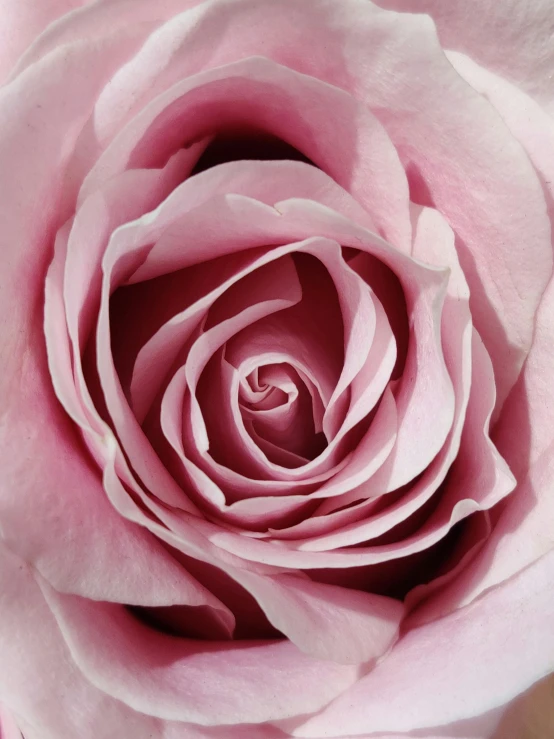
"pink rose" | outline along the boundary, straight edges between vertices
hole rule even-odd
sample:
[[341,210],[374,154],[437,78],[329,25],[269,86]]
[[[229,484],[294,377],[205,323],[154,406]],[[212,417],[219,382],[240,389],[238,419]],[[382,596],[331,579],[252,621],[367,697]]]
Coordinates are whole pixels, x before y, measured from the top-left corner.
[[4,1],[0,101],[1,320],[0,689],[2,736],[30,739],[283,739],[287,737],[491,737],[510,703],[554,669],[554,430],[552,237],[554,178],[554,8],[547,0],[514,3],[411,0],[255,0],[97,0],[93,3]]

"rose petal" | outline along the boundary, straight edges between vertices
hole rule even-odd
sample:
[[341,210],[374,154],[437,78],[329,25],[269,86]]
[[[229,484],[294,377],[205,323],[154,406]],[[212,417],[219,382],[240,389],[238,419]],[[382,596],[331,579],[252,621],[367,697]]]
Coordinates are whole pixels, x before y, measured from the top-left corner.
[[[227,307],[236,313],[202,334],[192,346],[185,361],[184,370],[190,394],[190,411],[191,451],[196,459],[198,452],[207,459],[210,466],[213,455],[207,457],[210,447],[210,440],[196,395],[197,384],[209,358],[208,352],[215,352],[238,331],[259,319],[297,304],[301,297],[301,287],[292,261],[285,256],[284,260],[279,260],[268,269],[261,268],[244,280],[236,285],[238,290],[223,296],[227,301]],[[226,449],[232,449],[239,465],[242,458],[249,469],[252,477],[265,476],[270,463],[258,452],[239,419],[233,419],[229,399],[217,397],[223,414],[222,424],[226,431]],[[162,399],[161,420],[163,429],[168,414],[182,413],[182,402],[172,394],[171,401]],[[187,419],[185,429],[189,428]]]
[[77,664],[91,683],[128,706],[148,715],[175,721],[187,721],[210,726],[227,723],[260,722],[284,718],[317,710],[355,681],[359,669],[315,660],[304,655],[289,641],[254,641],[245,643],[207,642],[171,637],[144,626],[121,607],[56,593],[43,582],[41,587]]
[[486,97],[499,112],[512,133],[523,146],[536,170],[541,176],[541,180],[546,190],[551,196],[547,201],[552,222],[553,218],[554,176],[554,164],[550,158],[542,154],[554,146],[554,122],[544,109],[522,91],[491,71],[480,66],[472,59],[458,52],[448,51],[447,57],[458,73],[475,89]]
[[[294,732],[297,737],[343,736],[345,732],[355,735],[381,731],[388,732],[422,729],[475,716],[504,705],[554,669],[554,647],[551,625],[554,614],[550,585],[554,576],[554,553],[549,553],[526,570],[460,611],[406,634],[383,661],[329,706]],[[477,652],[479,656],[478,666],[474,658]],[[522,632],[521,622],[527,625]]]
[[[275,63],[264,57],[258,56],[183,78],[141,110],[111,143],[87,176],[81,192],[81,199],[97,188],[103,179],[129,167],[151,166],[155,161],[164,160],[186,141],[193,141],[231,129],[254,128],[271,134],[295,147],[352,194],[371,213],[379,231],[399,248],[407,250],[411,236],[408,207],[407,183],[396,153],[384,130],[369,111],[343,91]],[[331,121],[327,113],[331,108],[336,112]],[[232,104],[238,97],[241,102],[240,107]],[[196,26],[197,18],[190,18]]]
[[[153,539],[119,518],[106,500],[100,482],[81,443],[61,409],[50,384],[43,339],[40,291],[50,253],[47,240],[52,230],[52,213],[63,211],[60,179],[67,151],[83,125],[92,100],[111,69],[129,50],[123,42],[119,52],[107,60],[104,44],[85,46],[78,61],[72,51],[57,52],[0,91],[1,140],[0,151],[5,162],[13,161],[9,184],[2,188],[4,194],[0,206],[6,248],[2,250],[1,294],[3,317],[1,342],[6,359],[2,376],[3,415],[1,429],[3,486],[0,498],[4,536],[26,558],[61,587],[95,597],[127,597],[129,602],[168,603],[180,598],[183,592],[169,557]],[[155,560],[167,578],[144,577],[142,563],[145,556]],[[75,548],[73,557],[68,558],[59,541]],[[99,580],[98,572],[114,570],[112,579]],[[120,562],[114,569],[113,546],[118,549]],[[21,492],[33,488],[32,496]]]
[[2,7],[2,24],[0,28],[0,83],[3,83],[12,69],[15,63],[27,48],[47,27],[61,16],[83,5],[86,0],[51,0],[47,3],[37,4],[29,0],[4,0]]
[[[552,89],[549,76],[554,64],[554,59],[551,41],[554,30],[554,20],[552,16],[552,8],[548,0],[535,0],[524,3],[513,2],[509,5],[501,8],[498,4],[489,0],[480,0],[469,7],[466,3],[456,0],[446,6],[438,0],[379,0],[379,5],[396,10],[429,14],[437,26],[440,41],[444,47],[462,52],[488,69],[510,80],[534,97],[550,110],[553,102]],[[474,23],[477,16],[480,24]],[[532,27],[533,33],[527,32]]]
[[[381,535],[411,515],[428,501],[442,482],[458,451],[471,386],[471,348],[472,340],[471,319],[468,306],[469,291],[457,258],[452,231],[437,211],[425,208],[414,208],[413,213],[416,224],[413,254],[436,266],[448,266],[451,270],[442,318],[442,343],[445,355],[445,361],[454,386],[456,399],[454,423],[445,444],[418,482],[402,496],[399,502],[388,507],[386,511],[378,511],[376,515],[371,515],[372,501],[363,501],[347,509],[328,514],[330,532],[336,530],[340,522],[344,525],[361,520],[365,516],[366,521],[361,525],[368,539]],[[352,493],[324,502],[320,512],[331,511],[339,505],[346,505],[360,499],[361,495],[354,489]],[[350,262],[364,275],[368,272],[360,254],[358,268],[355,261]]]
[[[453,420],[454,400],[451,382],[445,367],[437,329],[441,316],[445,274],[440,269],[419,272],[420,265],[413,262],[397,267],[396,271],[405,288],[409,311],[412,315],[412,331],[415,340],[411,341],[404,376],[398,387],[396,400],[399,413],[399,427],[395,450],[390,459],[390,467],[377,474],[371,482],[371,489],[380,493],[403,485],[422,471],[441,448]],[[338,237],[344,246],[356,243],[357,249],[364,249],[379,256],[385,263],[394,264],[396,260],[393,256],[370,245],[354,224],[345,222],[317,204],[292,200],[276,205],[286,219],[304,225],[308,223],[326,233],[341,229],[343,235]],[[433,427],[424,422],[419,411],[422,406],[434,419]],[[419,276],[415,283],[415,271]]]
[[385,461],[393,448],[397,432],[397,420],[396,405],[391,390],[387,389],[384,393],[369,430],[355,449],[347,465],[309,497],[316,499],[329,495],[323,501],[312,515],[299,523],[279,531],[270,531],[277,538],[298,539],[309,539],[326,534],[331,530],[337,530],[342,524],[351,522],[350,513],[351,509],[346,502],[347,510],[341,508],[342,493],[356,487],[372,476]]
[[[288,543],[292,550],[275,552],[275,547],[268,547],[262,542],[245,542],[223,535],[214,537],[213,541],[238,554],[276,564],[303,567],[359,566],[365,564],[376,564],[425,550],[444,537],[456,523],[476,511],[489,509],[514,489],[514,479],[507,466],[488,438],[488,425],[495,399],[495,389],[490,361],[477,335],[475,335],[473,349],[474,361],[472,391],[470,397],[458,455],[450,469],[450,475],[435,509],[426,521],[413,534],[392,539],[389,543],[371,545],[371,538],[380,536],[408,518],[408,510],[412,515],[420,506],[410,507],[401,499],[388,511],[380,512],[366,520],[337,528],[335,532]],[[424,618],[428,619],[428,608],[424,605],[418,623]],[[302,531],[312,529],[307,522],[298,528]],[[337,549],[358,544],[355,550]],[[369,546],[360,547],[359,542],[368,542]],[[335,517],[342,523],[340,514]],[[304,556],[310,552],[315,556]]]
[[56,623],[33,576],[33,571],[2,546],[0,553],[0,607],[2,614],[2,628],[0,632],[0,650],[2,654],[2,669],[0,673],[0,690],[4,703],[16,714],[27,739],[59,739],[63,737],[78,736],[84,739],[107,739],[111,736],[125,735],[146,739],[159,732],[160,724],[156,719],[133,711],[112,697],[94,687],[82,674],[62,638]]
[[[156,240],[156,223],[161,221],[158,233],[163,233],[159,247],[155,246],[149,260],[134,276],[134,281],[152,277],[151,266],[155,262],[158,249],[168,250],[174,238],[180,245],[183,233],[187,233],[188,247],[186,254],[179,250],[180,267],[195,261],[195,257],[202,260],[215,255],[206,242],[206,224],[202,223],[200,232],[195,239],[194,231],[197,213],[191,213],[192,223],[176,224],[173,237],[170,230],[164,233],[167,223],[166,218],[183,218],[184,214],[210,200],[218,193],[235,193],[252,195],[271,206],[281,194],[313,198],[335,208],[359,222],[371,225],[370,219],[355,201],[322,172],[303,163],[291,162],[234,162],[213,168],[184,182],[151,219],[143,219],[143,223],[114,235],[114,243],[132,239],[134,244]],[[157,355],[158,341],[162,341],[162,333],[158,339],[153,337],[139,354],[135,368],[131,390],[136,414],[142,419],[156,392],[169,359],[154,361],[153,355]],[[170,321],[163,333],[175,334],[175,350],[185,342],[187,323]],[[222,219],[228,244],[233,241],[231,224],[228,219]],[[264,236],[261,232],[258,238],[255,234],[245,246],[263,242]],[[237,237],[244,239],[244,223],[237,223]],[[173,268],[167,255],[163,260],[165,271]],[[237,275],[241,268],[240,261],[236,266]],[[245,267],[250,261],[245,258]],[[180,326],[184,333],[180,336]]]
[[104,426],[94,406],[82,372],[81,356],[97,310],[101,277],[100,262],[110,233],[116,226],[158,203],[177,183],[187,167],[186,159],[179,155],[160,170],[128,171],[114,181],[107,182],[103,192],[98,192],[86,202],[72,221],[67,223],[57,234],[54,258],[47,273],[45,296],[45,333],[50,369],[56,393],[73,420],[89,433],[87,439],[96,456],[102,457],[95,435],[102,435]]
[[242,575],[237,573],[237,578],[254,596],[272,623],[303,651],[314,657],[340,664],[358,664],[378,659],[388,648],[397,637],[400,621],[403,614],[403,606],[399,601],[363,592],[315,582],[295,575],[278,575],[270,577],[262,577],[250,573]]
[[[1,397],[10,398],[9,386],[18,381],[20,356],[26,345],[29,333],[40,321],[37,315],[36,292],[43,279],[46,265],[51,257],[48,241],[67,209],[67,204],[61,201],[63,172],[72,144],[80,133],[98,90],[112,71],[112,66],[122,60],[130,49],[122,42],[118,54],[106,60],[104,44],[86,45],[79,56],[67,50],[58,51],[0,91],[0,122],[3,134],[0,144],[4,167],[1,175],[10,179],[3,183],[2,214],[3,232],[7,247],[1,252],[5,264],[0,272],[2,278],[2,314],[11,318],[3,327],[3,347],[13,363],[3,376],[6,390]],[[84,76],[83,69],[95,70]],[[34,183],[33,189],[28,187],[29,181]]]
[[[444,278],[439,270],[423,271],[415,283],[413,272],[422,269],[413,262],[405,262],[400,252],[392,251],[382,242],[376,247],[378,239],[348,221],[320,206],[307,201],[293,200],[280,203],[278,207],[282,217],[276,219],[275,212],[240,196],[226,197],[226,204],[230,212],[226,225],[241,212],[242,227],[236,237],[244,239],[244,246],[253,245],[256,229],[245,234],[244,229],[246,213],[250,213],[248,220],[258,227],[257,244],[264,238],[276,239],[276,233],[281,233],[280,238],[294,238],[296,234],[309,235],[314,233],[331,234],[344,246],[351,245],[357,248],[366,241],[368,250],[401,272],[406,283],[406,288],[410,294],[419,293],[421,280],[425,273],[427,281],[440,283]],[[409,479],[423,469],[443,443],[452,419],[453,405],[450,382],[444,368],[440,348],[435,344],[436,362],[425,362],[426,366],[435,367],[437,374],[434,384],[434,393],[425,401],[434,403],[436,421],[432,430],[426,426],[419,434],[408,434],[408,423],[404,426],[408,450],[413,458],[402,470],[390,477],[390,487],[403,484],[402,476]],[[146,266],[164,263],[166,269],[170,268],[167,260],[178,258],[172,255],[175,246],[169,241],[160,241],[150,253],[147,262],[142,266],[144,278],[149,273],[145,271]],[[412,393],[430,391],[430,385],[416,383],[412,389],[405,383],[402,393],[407,412],[412,413],[419,403],[407,403],[406,398]],[[431,308],[433,290],[441,291],[438,286],[430,289],[430,294],[425,298],[419,297],[422,312],[428,310],[424,307],[425,301],[430,301],[428,309],[438,311]],[[437,338],[436,332],[427,330],[430,349]],[[218,234],[216,243],[224,245],[229,243],[228,237]],[[412,442],[415,435],[421,446],[416,450]],[[424,453],[421,448],[428,444],[429,448]],[[405,455],[396,454],[405,462]],[[422,344],[418,344],[419,352],[423,351]],[[174,269],[183,266],[176,262]],[[421,326],[425,324],[422,313]],[[443,392],[436,392],[441,388]]]
[[554,482],[553,444],[551,415],[554,404],[550,379],[553,360],[552,327],[554,323],[554,283],[550,283],[538,313],[534,344],[521,377],[510,397],[492,435],[499,450],[514,472],[518,485],[508,502],[477,562],[435,598],[425,605],[421,617],[431,618],[471,602],[484,592],[516,574],[553,548],[554,512],[550,491]]
[[0,736],[3,739],[23,739],[23,736],[16,720],[15,716],[2,705],[0,703]]

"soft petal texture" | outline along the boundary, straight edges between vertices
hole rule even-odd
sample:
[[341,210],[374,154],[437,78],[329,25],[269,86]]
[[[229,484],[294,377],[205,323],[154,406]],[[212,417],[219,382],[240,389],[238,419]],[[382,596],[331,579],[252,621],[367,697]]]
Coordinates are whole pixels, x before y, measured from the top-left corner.
[[[56,22],[15,62],[26,33],[35,34],[70,6],[47,0],[39,7],[3,1],[10,27],[0,66],[12,81],[0,91],[0,222],[0,342],[3,360],[0,420],[3,484],[0,494],[0,605],[2,610],[0,697],[26,738],[283,739],[287,736],[489,738],[508,702],[554,668],[551,583],[554,579],[552,483],[552,218],[554,214],[551,105],[552,17],[545,0],[509,2],[510,18],[488,0],[476,0],[483,27],[460,0],[382,0],[418,13],[398,15],[364,0],[206,0],[94,0]],[[302,161],[208,163],[230,130],[282,139]],[[166,611],[186,613],[217,641],[197,640],[183,617],[177,637],[153,627]],[[160,300],[164,285],[184,295],[148,316],[150,299]],[[325,436],[325,450],[314,458],[310,427]],[[296,423],[301,403],[314,414],[307,425]],[[282,443],[283,429],[295,422],[293,438]]]
[[[73,430],[57,404],[48,406],[43,400],[49,396],[44,389],[41,408],[45,426],[58,429],[56,434],[46,434],[36,430],[36,417],[19,419],[30,443],[35,446],[34,460],[37,464],[36,475],[30,475],[28,467],[23,474],[15,468],[11,482],[18,495],[8,496],[4,493],[0,499],[1,524],[0,529],[4,540],[27,561],[31,562],[57,587],[67,592],[79,593],[84,596],[141,605],[170,605],[180,603],[201,606],[214,599],[178,566],[155,538],[143,529],[119,516],[106,499],[97,471],[88,459],[84,446],[79,446]],[[33,494],[35,515],[29,517],[24,496]],[[27,533],[23,538],[18,533],[23,527]],[[73,556],[67,556],[68,547]]]
[[[265,57],[254,56],[222,67],[195,74],[180,81],[152,101],[116,136],[86,177],[81,194],[83,198],[106,177],[130,166],[148,166],[183,141],[195,141],[228,129],[247,128],[276,136],[302,152],[372,212],[379,232],[400,248],[407,250],[410,238],[410,223],[407,205],[407,182],[396,152],[385,130],[371,112],[350,95],[315,78],[298,73]],[[326,111],[332,107],[341,114],[327,121]],[[241,100],[241,106],[232,105],[237,98]],[[218,110],[215,125],[214,110]]]
[[[439,0],[379,0],[378,4],[382,7],[414,13],[427,13],[432,17],[437,27],[441,43],[445,48],[462,52],[487,68],[511,81],[534,97],[552,113],[554,109],[554,88],[550,72],[554,65],[554,53],[551,42],[554,31],[554,21],[550,0],[509,0],[501,5],[493,0],[476,0],[470,4],[461,0],[453,0],[447,5]],[[480,22],[475,22],[477,16]]]
[[15,715],[25,717],[19,723],[26,737],[33,739],[58,739],[75,736],[85,739],[110,739],[115,735],[127,733],[138,739],[159,735],[159,723],[153,718],[135,713],[118,701],[92,686],[83,676],[75,664],[30,569],[20,560],[14,557],[1,545],[0,568],[0,598],[2,617],[0,636],[2,663],[0,674],[0,687],[3,702]]
[[[414,314],[414,332],[420,339],[419,343],[412,342],[409,361],[414,369],[418,361],[424,361],[428,368],[429,375],[426,379],[414,370],[411,375],[415,380],[401,382],[398,391],[403,420],[402,431],[399,435],[395,457],[387,483],[389,489],[399,486],[420,472],[441,447],[452,422],[454,400],[451,383],[445,368],[436,325],[439,321],[447,274],[446,269],[433,269],[408,259],[377,237],[328,209],[311,201],[292,199],[275,204],[275,209],[265,208],[251,199],[235,196],[227,196],[224,205],[229,217],[226,228],[236,219],[243,221],[247,213],[250,229],[242,228],[237,237],[244,249],[265,240],[308,238],[315,232],[336,240],[344,246],[362,247],[380,258],[402,276]],[[191,256],[190,250],[184,255],[178,247],[179,239],[160,239],[132,279],[156,276],[162,265],[166,269],[183,267]],[[230,249],[228,236],[215,227],[210,235],[210,249],[213,256],[220,255]],[[420,403],[431,403],[436,422],[430,430],[416,411]],[[193,242],[201,245],[202,222],[195,221],[190,215],[190,225],[199,235]],[[188,225],[186,215],[178,227]],[[412,443],[415,436],[417,444]]]
[[385,653],[397,637],[403,610],[402,605],[395,600],[315,582],[292,575],[277,575],[273,577],[260,577],[249,572],[239,579],[255,597],[274,625],[291,639],[300,649],[320,659],[346,664],[358,664],[375,660]]
[[475,564],[422,607],[421,613],[416,614],[417,620],[429,620],[449,611],[454,607],[468,603],[488,589],[501,583],[554,548],[554,508],[550,492],[554,479],[553,444],[551,415],[554,408],[554,400],[552,396],[551,368],[554,361],[551,334],[554,317],[554,281],[545,293],[537,316],[535,341],[520,379],[513,391],[498,422],[494,439],[518,480],[518,485],[501,514],[489,539]]
[[[148,550],[154,557],[160,546],[121,520],[99,496],[103,495],[83,449],[61,413],[52,389],[41,339],[41,304],[35,288],[49,256],[45,241],[52,231],[52,214],[59,207],[60,177],[69,142],[77,135],[99,86],[104,82],[118,56],[105,63],[102,45],[89,47],[87,62],[57,53],[0,91],[0,115],[3,121],[0,147],[5,162],[12,156],[15,162],[9,184],[2,188],[1,215],[5,240],[1,258],[2,304],[1,345],[6,368],[2,375],[2,396],[5,400],[0,426],[1,441],[4,452],[2,467],[4,483],[0,497],[4,534],[18,552],[36,561],[60,586],[98,594],[98,573],[113,557],[102,527],[112,531],[125,563],[119,584],[129,599],[163,600],[175,598],[180,587],[174,578],[176,569],[161,551],[159,557],[160,565],[174,573],[168,581],[141,582],[142,593],[136,589],[144,571],[139,563]],[[80,556],[68,558],[58,544],[64,538],[79,548]],[[26,486],[32,486],[36,516],[29,520],[25,497]],[[20,115],[35,126],[23,132],[19,124]],[[57,115],[49,117],[43,112],[56,100]],[[25,520],[28,536],[21,538],[16,533]],[[55,71],[63,61],[64,74],[61,79]],[[34,180],[34,190],[27,189],[28,176]],[[60,494],[60,488],[67,490],[67,503]],[[124,57],[128,49],[121,47],[119,59]],[[27,345],[36,347],[28,353]]]
[[360,668],[318,661],[304,655],[289,641],[255,641],[235,644],[178,639],[152,631],[137,621],[120,606],[98,603],[56,593],[43,582],[42,588],[77,664],[92,683],[134,709],[166,720],[189,721],[203,725],[234,724],[281,719],[317,710],[355,681]]
[[317,716],[296,730],[294,735],[308,737],[358,735],[369,732],[404,731],[446,724],[474,716],[504,705],[554,669],[554,643],[551,626],[554,610],[551,587],[554,570],[554,554],[550,552],[529,568],[465,608],[436,622],[409,632],[374,670]]
[[552,221],[552,199],[554,195],[554,163],[551,157],[544,156],[544,152],[550,150],[554,145],[554,119],[529,96],[489,70],[480,66],[471,58],[458,52],[446,52],[448,58],[460,75],[475,89],[491,101],[506,123],[512,133],[523,146],[539,175],[548,196],[547,203]]
[[15,716],[11,712],[7,710],[5,706],[0,705],[0,739],[22,739],[22,734],[17,724]]
[[27,48],[49,25],[65,14],[84,5],[89,0],[45,0],[38,2],[31,0],[3,0],[0,4],[0,13],[2,20],[0,27],[0,84],[7,78],[14,65]]

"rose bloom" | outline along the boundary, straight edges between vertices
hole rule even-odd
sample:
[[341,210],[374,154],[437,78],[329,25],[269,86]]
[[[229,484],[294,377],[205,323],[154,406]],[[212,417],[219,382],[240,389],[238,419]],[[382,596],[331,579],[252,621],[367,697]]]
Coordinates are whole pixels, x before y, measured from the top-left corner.
[[5,0],[0,4],[1,419],[0,460],[0,729],[2,739],[277,739],[289,737],[406,737],[482,739],[509,729],[514,701],[554,670],[554,302],[552,236],[554,181],[554,8],[549,0],[383,0],[379,7],[368,0],[102,0],[92,2]]

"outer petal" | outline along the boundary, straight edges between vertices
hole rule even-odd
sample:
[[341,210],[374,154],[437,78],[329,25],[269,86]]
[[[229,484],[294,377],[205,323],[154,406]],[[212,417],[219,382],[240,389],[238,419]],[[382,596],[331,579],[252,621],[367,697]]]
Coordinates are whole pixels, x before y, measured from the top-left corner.
[[378,0],[378,4],[384,8],[415,13],[428,13],[437,25],[440,41],[445,48],[463,52],[481,64],[516,84],[554,112],[554,83],[552,77],[554,65],[554,48],[552,42],[554,31],[554,10],[550,0],[505,0],[501,3],[491,0],[474,0],[470,2],[462,0]]
[[554,669],[554,638],[551,625],[554,617],[554,602],[551,589],[554,576],[554,551],[520,574],[466,608],[438,621],[407,633],[385,659],[370,673],[318,715],[296,730],[295,735],[306,737],[357,735],[371,732],[406,731],[441,725],[476,716],[504,705]]
[[99,90],[130,49],[124,38],[112,39],[103,43],[86,46],[77,52],[73,49],[58,50],[11,83],[0,89],[0,157],[3,163],[0,179],[1,198],[2,248],[0,252],[1,305],[0,344],[6,353],[2,378],[2,398],[19,397],[18,393],[11,393],[19,381],[23,354],[30,342],[30,333],[37,328],[41,332],[41,293],[46,267],[51,258],[51,239],[53,230],[65,220],[67,207],[62,198],[63,175],[72,147],[88,117]]
[[[29,398],[31,407],[40,407],[40,419],[44,430],[36,430],[36,416],[22,411],[16,429],[27,442],[27,454],[32,454],[33,465],[28,464],[26,457],[16,457],[13,466],[6,459],[2,463],[4,489],[0,498],[0,531],[11,549],[36,566],[44,576],[61,589],[88,597],[140,605],[168,605],[177,604],[202,605],[215,600],[180,568],[156,539],[142,528],[125,520],[111,506],[104,493],[99,472],[92,463],[71,425],[45,386],[39,384],[37,392]],[[20,463],[25,463],[23,470],[18,469]]]
[[208,726],[284,719],[318,710],[356,681],[360,668],[315,660],[303,654],[290,642],[283,640],[236,642],[210,642],[177,638],[160,633],[142,624],[121,607],[58,594],[42,582],[42,588],[77,664],[92,683],[134,709],[167,720],[192,722]]
[[554,280],[545,293],[537,316],[534,344],[521,377],[511,394],[493,432],[492,438],[518,481],[518,486],[508,500],[486,545],[474,564],[444,590],[428,601],[417,614],[418,622],[431,620],[455,607],[467,604],[489,588],[498,585],[554,548],[554,504],[552,493],[554,482],[554,437],[552,423],[554,408],[554,387],[552,381],[552,368],[554,364],[553,336],[554,318]]
[[[93,471],[83,446],[69,426],[51,387],[42,328],[43,283],[47,264],[51,256],[51,234],[59,222],[52,214],[63,218],[62,179],[69,152],[89,113],[99,89],[130,50],[125,38],[109,39],[104,43],[84,44],[77,55],[74,49],[57,50],[0,90],[0,159],[5,163],[0,174],[0,219],[2,226],[0,257],[0,342],[3,372],[0,381],[0,465],[2,469],[2,487],[0,491],[0,513],[3,534],[23,557],[33,562],[60,587],[98,597],[99,573],[105,568],[113,571],[114,578],[101,595],[109,600],[117,592],[132,602],[145,596],[153,604],[171,601],[181,589],[174,565],[163,548],[143,532],[121,520],[106,501],[98,478]],[[148,585],[140,559],[152,555],[166,575],[157,579],[152,569]],[[67,557],[63,543],[76,547],[74,557]],[[120,553],[116,563],[113,558],[114,545]],[[32,485],[32,496],[25,494]]]
[[[152,74],[152,59],[137,55],[141,65],[130,64],[127,70],[126,100],[118,114],[108,93],[101,107],[117,130],[127,120],[126,112],[176,81],[210,65],[227,63],[250,54],[262,54],[352,92],[377,113],[414,178],[421,178],[433,199],[460,237],[459,247],[471,285],[473,318],[494,362],[500,405],[517,377],[532,338],[532,318],[552,266],[549,225],[545,217],[539,182],[529,161],[492,106],[460,78],[444,56],[428,17],[384,12],[365,0],[310,0],[304,3],[288,0],[269,5],[242,0],[231,3],[221,0],[211,0],[174,18],[177,8],[168,0],[156,4],[156,10],[148,13],[145,0],[137,0],[133,7],[133,18],[144,20],[162,16],[172,19],[160,30],[162,67]],[[110,3],[99,3],[91,13],[91,23],[105,29],[105,16]],[[313,54],[297,54],[308,35]],[[118,79],[118,101],[125,95]],[[312,23],[315,12],[322,23]],[[520,243],[527,244],[523,259]],[[217,51],[206,57],[205,48]],[[363,66],[351,63],[363,58]]]
[[[77,736],[81,739],[112,739],[116,736],[127,736],[139,739],[163,736],[161,722],[133,711],[94,687],[85,680],[75,665],[29,568],[21,561],[11,555],[0,542],[0,611],[2,615],[2,627],[0,631],[0,652],[2,656],[2,668],[0,672],[0,694],[8,710],[16,715],[27,739],[66,739]],[[16,739],[8,734],[1,733],[1,739]]]
[[0,16],[2,20],[0,27],[0,84],[4,81],[15,63],[27,48],[44,30],[50,24],[63,15],[85,4],[89,0],[43,0],[39,3],[35,0],[3,0],[0,4]]

